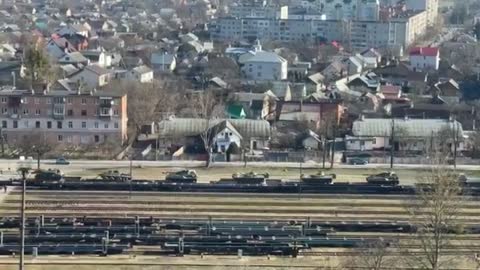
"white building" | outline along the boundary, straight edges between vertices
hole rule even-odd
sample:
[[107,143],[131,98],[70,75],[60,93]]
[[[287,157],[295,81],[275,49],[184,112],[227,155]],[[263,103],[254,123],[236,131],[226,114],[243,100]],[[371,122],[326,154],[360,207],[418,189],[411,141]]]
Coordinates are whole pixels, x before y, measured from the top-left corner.
[[411,68],[416,71],[431,70],[438,70],[440,63],[440,52],[438,48],[430,47],[415,47],[410,50],[409,59]]
[[406,5],[408,9],[426,11],[427,17],[427,25],[432,26],[433,26],[437,23],[437,19],[439,14],[439,0],[406,0]]
[[70,80],[77,83],[82,86],[88,89],[97,89],[108,84],[110,79],[110,72],[107,70],[97,65],[90,65],[79,71],[71,75]]
[[[446,142],[437,139],[439,133],[447,129],[457,133],[459,139],[463,141],[463,131],[462,126],[459,122],[441,119],[393,119],[395,120],[380,118],[371,119],[367,118],[354,121],[352,129],[353,136],[346,136],[346,149],[350,151],[366,151],[388,149],[392,147],[391,138],[392,122],[396,131],[393,146],[398,150],[422,151],[432,146],[441,144]],[[461,150],[463,144],[460,144],[458,150]]]
[[159,52],[160,53],[152,53],[150,60],[153,69],[157,71],[174,71],[176,67],[176,58],[173,54]]
[[408,12],[396,16],[389,21],[373,21],[324,20],[316,18],[298,18],[282,20],[271,18],[245,18],[223,17],[216,20],[215,26],[210,29],[212,39],[218,40],[231,41],[253,40],[257,39],[264,41],[296,42],[315,43],[327,41],[337,41],[358,51],[362,51],[371,47],[382,48],[401,45],[405,48],[412,44],[413,42],[426,32],[426,12],[417,11],[419,12]]
[[282,80],[286,80],[288,75],[288,64],[287,60],[272,52],[260,51],[250,52],[248,58],[243,61],[244,67],[243,65],[242,70],[248,79],[257,80],[271,80],[275,81]]
[[154,77],[153,70],[148,67],[144,65],[141,66],[137,67],[136,67],[129,71],[127,77],[128,80],[135,81],[142,83],[149,83],[153,82]]

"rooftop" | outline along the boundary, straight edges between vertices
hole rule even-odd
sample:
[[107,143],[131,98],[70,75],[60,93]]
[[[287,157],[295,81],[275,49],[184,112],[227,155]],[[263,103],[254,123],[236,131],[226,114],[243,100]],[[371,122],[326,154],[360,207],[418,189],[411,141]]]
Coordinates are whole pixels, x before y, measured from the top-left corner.
[[415,47],[410,50],[410,56],[438,56],[439,54],[439,48],[435,47]]

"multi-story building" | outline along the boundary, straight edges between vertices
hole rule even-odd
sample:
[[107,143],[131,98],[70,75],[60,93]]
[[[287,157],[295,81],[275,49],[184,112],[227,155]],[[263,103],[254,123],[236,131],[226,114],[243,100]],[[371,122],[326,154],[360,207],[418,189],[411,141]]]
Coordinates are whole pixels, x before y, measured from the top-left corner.
[[426,11],[427,21],[427,25],[430,26],[434,26],[437,22],[437,20],[439,12],[439,0],[406,0],[406,5],[408,9],[419,11]]
[[372,47],[386,47],[394,45],[399,45],[407,47],[414,42],[416,38],[425,33],[426,29],[426,16],[424,11],[408,12],[399,14],[387,21],[377,21],[371,20],[367,21],[349,20],[326,20],[306,18],[281,20],[269,18],[246,18],[224,17],[217,19],[215,26],[211,31],[212,39],[232,41],[235,40],[254,40],[259,39],[263,41],[270,40],[290,42],[294,41],[299,42],[321,42],[327,40],[334,40],[342,42],[355,50],[362,50]]
[[51,144],[63,144],[76,145],[101,143],[107,140],[112,140],[119,143],[124,143],[127,138],[127,95],[119,95],[105,92],[93,91],[85,93],[69,91],[45,91],[40,93],[28,90],[9,89],[0,89],[0,106],[1,110],[0,121],[2,134],[9,144],[23,139],[25,135],[36,134],[42,134]]

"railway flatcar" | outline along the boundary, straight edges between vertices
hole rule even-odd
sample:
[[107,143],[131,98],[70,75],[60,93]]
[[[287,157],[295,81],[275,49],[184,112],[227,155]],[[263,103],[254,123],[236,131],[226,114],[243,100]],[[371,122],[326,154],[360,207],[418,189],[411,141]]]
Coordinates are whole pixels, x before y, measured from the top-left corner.
[[165,182],[170,183],[197,183],[197,173],[193,170],[183,170],[175,172],[174,172],[167,174],[166,179],[165,177]]

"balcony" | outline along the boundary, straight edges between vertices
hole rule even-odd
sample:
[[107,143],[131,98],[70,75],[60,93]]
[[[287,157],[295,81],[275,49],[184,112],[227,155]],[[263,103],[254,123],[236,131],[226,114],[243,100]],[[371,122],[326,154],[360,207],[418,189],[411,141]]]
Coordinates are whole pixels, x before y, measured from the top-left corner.
[[65,117],[65,105],[63,104],[58,104],[58,103],[53,105],[53,118],[59,120],[63,120]]
[[113,109],[111,108],[106,108],[104,107],[100,109],[99,114],[100,117],[105,118],[105,117],[109,118],[113,117]]

